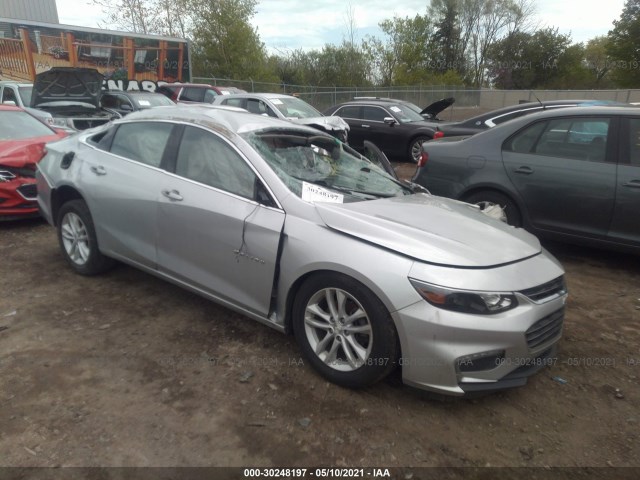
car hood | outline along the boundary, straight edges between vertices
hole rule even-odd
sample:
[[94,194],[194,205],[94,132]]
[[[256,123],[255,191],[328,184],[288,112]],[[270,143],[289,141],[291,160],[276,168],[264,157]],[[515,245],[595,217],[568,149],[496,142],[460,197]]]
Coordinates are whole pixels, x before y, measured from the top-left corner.
[[95,69],[80,68],[55,67],[37,75],[34,83],[31,106],[36,107],[53,102],[73,102],[89,104],[98,108],[100,99],[103,80],[103,75]]
[[330,228],[422,261],[434,264],[466,268],[490,267],[516,262],[539,254],[542,250],[538,239],[524,230],[513,227],[484,215],[477,207],[461,202],[427,194],[415,194],[410,196],[342,204],[326,203],[316,203],[315,206],[325,224]]
[[46,143],[62,138],[56,134],[51,136],[39,137],[37,139],[29,138],[31,139],[7,141],[0,142],[0,164],[7,167],[22,168],[30,164],[34,164],[41,159],[44,153],[44,148]]
[[300,118],[290,119],[296,123],[309,126],[319,127],[327,131],[349,131],[350,127],[341,117],[335,116],[323,116],[321,117]]
[[439,100],[431,104],[426,107],[421,111],[421,115],[429,115],[430,117],[434,117],[444,110],[449,107],[455,102],[455,98],[450,97],[443,99]]

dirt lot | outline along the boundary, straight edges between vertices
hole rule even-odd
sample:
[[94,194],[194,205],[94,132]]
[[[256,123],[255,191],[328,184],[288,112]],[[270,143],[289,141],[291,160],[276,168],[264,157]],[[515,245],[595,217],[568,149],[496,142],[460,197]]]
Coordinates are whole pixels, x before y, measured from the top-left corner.
[[349,391],[325,382],[303,363],[293,339],[132,268],[120,266],[105,276],[87,278],[73,274],[59,253],[54,230],[40,220],[0,224],[0,253],[2,257],[0,312],[0,465],[9,466],[281,466],[285,465],[374,466],[640,466],[639,432],[640,376],[640,258],[558,245],[548,245],[566,267],[571,296],[557,364],[539,373],[524,388],[479,399],[440,403],[400,384],[397,376],[365,391]]

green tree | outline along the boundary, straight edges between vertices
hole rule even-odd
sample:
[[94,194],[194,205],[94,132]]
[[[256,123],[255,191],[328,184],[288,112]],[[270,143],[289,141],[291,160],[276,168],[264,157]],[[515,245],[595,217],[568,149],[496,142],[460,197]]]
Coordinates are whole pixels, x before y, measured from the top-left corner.
[[186,7],[190,13],[192,20],[190,36],[192,40],[192,63],[193,75],[198,76],[242,79],[253,78],[263,78],[268,72],[266,50],[257,33],[249,23],[255,12],[257,0],[186,0]]
[[610,81],[611,59],[607,52],[608,37],[604,36],[598,36],[588,41],[585,50],[585,58],[586,66],[590,73],[592,78],[592,84],[591,88],[601,88],[610,86]]
[[[491,82],[496,88],[515,89],[526,89],[543,88],[560,83],[559,79],[574,65],[576,60],[575,49],[567,51],[571,44],[571,39],[569,35],[560,34],[557,28],[546,28],[538,30],[533,33],[515,32],[493,44],[489,49],[487,56],[488,74]],[[578,65],[582,59],[578,56]]]
[[425,80],[430,75],[429,68],[429,57],[432,26],[427,15],[417,15],[413,18],[407,17],[403,18],[397,17],[380,22],[379,26],[386,36],[384,40],[373,38],[368,39],[368,46],[378,71],[376,77],[380,82],[386,85],[399,84],[415,84]]
[[612,74],[615,81],[619,86],[629,88],[637,88],[640,84],[640,0],[627,0],[622,11],[620,18],[614,22],[614,28],[608,32],[608,41],[605,49],[613,61],[614,68]]

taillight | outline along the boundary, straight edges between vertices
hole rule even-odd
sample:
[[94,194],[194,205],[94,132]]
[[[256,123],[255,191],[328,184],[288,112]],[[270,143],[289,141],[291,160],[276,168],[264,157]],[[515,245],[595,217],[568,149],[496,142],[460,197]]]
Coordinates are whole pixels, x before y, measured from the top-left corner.
[[427,152],[423,150],[421,153],[421,156],[419,161],[417,165],[418,167],[419,168],[424,166],[427,162],[429,158],[428,154]]
[[434,133],[433,138],[435,139],[444,137],[444,132],[439,130]]

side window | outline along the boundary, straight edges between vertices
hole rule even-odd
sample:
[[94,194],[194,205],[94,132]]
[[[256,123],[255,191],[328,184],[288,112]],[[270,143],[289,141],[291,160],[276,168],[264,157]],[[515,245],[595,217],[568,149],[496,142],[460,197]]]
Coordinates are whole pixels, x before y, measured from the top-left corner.
[[100,103],[103,108],[116,108],[117,104],[117,100],[115,96],[110,94],[103,94],[100,99]]
[[126,97],[122,95],[118,95],[118,99],[117,104],[118,104],[118,108],[123,109],[121,108],[125,105],[128,105],[133,111],[133,106],[130,100]]
[[520,153],[530,153],[545,127],[547,122],[539,122],[531,125],[517,133],[505,142],[503,149],[509,151]]
[[110,149],[111,153],[155,167],[159,167],[162,159],[163,153],[174,125],[168,123],[154,122],[141,122],[139,123],[128,123],[120,125],[114,136]]
[[256,176],[244,159],[223,140],[212,133],[196,127],[186,127],[178,152],[176,164],[176,174],[195,181],[254,200],[254,187],[256,183]]
[[365,106],[363,108],[363,119],[371,121],[384,122],[384,117],[390,117],[391,115],[383,109],[379,107]]
[[534,153],[543,155],[599,162],[604,162],[606,157],[606,149],[609,124],[609,119],[599,118],[577,119],[558,119],[549,121],[545,129],[533,149]]
[[244,99],[240,98],[227,98],[222,101],[222,104],[235,107],[244,108],[243,105]]
[[14,91],[10,88],[6,87],[3,89],[2,98],[2,102],[11,101],[15,102],[17,105],[17,102],[16,97]]
[[213,103],[213,102],[218,94],[214,91],[210,89],[206,89],[205,92],[203,101],[206,103]]
[[631,165],[640,167],[640,119],[635,118],[629,120],[629,131],[630,135],[629,142],[629,162]]
[[362,118],[361,111],[361,107],[357,106],[344,106],[333,114],[343,118],[360,119]]
[[261,115],[265,114],[272,117],[277,117],[277,116],[270,107],[265,104],[262,100],[256,99],[247,99],[246,107],[249,112]]
[[189,87],[185,87],[182,93],[180,100],[196,102],[203,102],[205,95],[205,89],[203,88]]

